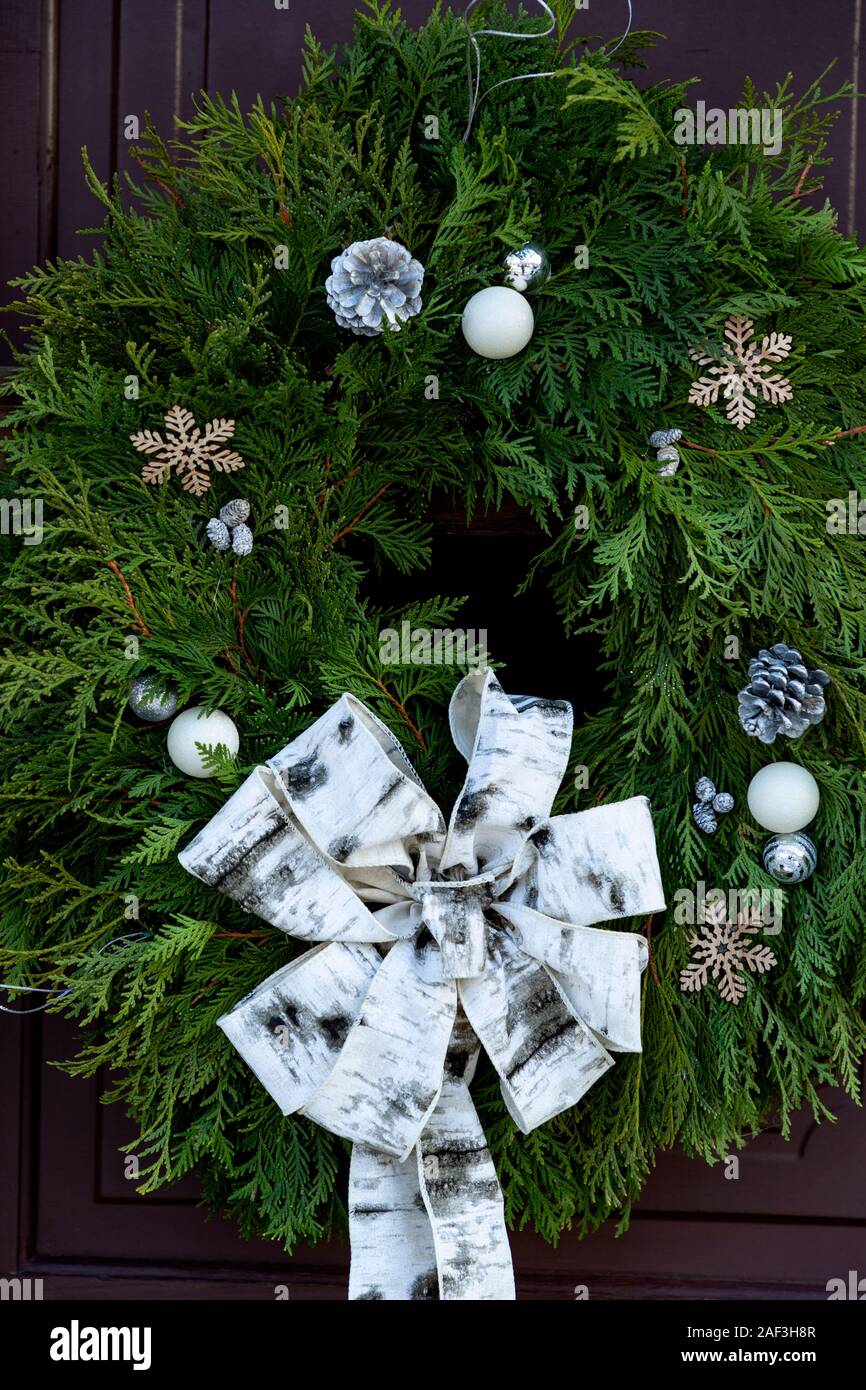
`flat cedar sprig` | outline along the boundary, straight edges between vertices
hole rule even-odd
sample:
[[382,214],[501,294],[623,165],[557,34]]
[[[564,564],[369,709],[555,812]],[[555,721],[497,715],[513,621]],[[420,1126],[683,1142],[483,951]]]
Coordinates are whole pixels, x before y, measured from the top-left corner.
[[[286,961],[294,946],[182,872],[175,855],[252,767],[292,739],[346,688],[367,701],[399,737],[439,804],[451,805],[461,778],[444,722],[454,668],[381,666],[377,633],[396,622],[453,628],[461,605],[449,597],[407,602],[430,562],[429,496],[444,489],[468,512],[511,500],[548,531],[527,581],[538,605],[556,604],[565,627],[561,653],[538,649],[536,693],[572,697],[578,713],[573,764],[589,769],[589,788],[562,791],[559,811],[642,793],[651,797],[669,904],[679,889],[772,887],[759,865],[763,837],[744,811],[747,783],[767,755],[739,731],[735,699],[750,654],[783,639],[832,675],[828,717],[795,750],[821,784],[818,872],[786,899],[775,970],[750,981],[736,1011],[712,992],[680,993],[690,934],[664,913],[651,922],[652,966],[643,983],[643,1056],[622,1058],[582,1104],[526,1138],[517,1135],[486,1064],[474,1085],[513,1224],[532,1223],[550,1240],[569,1224],[586,1232],[615,1212],[624,1225],[659,1149],[676,1144],[711,1161],[742,1142],[774,1107],[785,1130],[799,1105],[825,1115],[828,1082],[857,1092],[866,986],[863,736],[866,723],[866,547],[860,534],[827,531],[827,501],[866,493],[866,255],[812,195],[826,166],[825,141],[840,93],[744,90],[744,105],[783,110],[783,153],[742,146],[674,148],[669,137],[690,82],[634,87],[617,64],[637,61],[651,36],[634,34],[613,61],[570,44],[571,0],[555,0],[559,37],[536,46],[537,68],[570,70],[560,80],[502,86],[483,102],[465,145],[465,26],[439,10],[414,33],[386,3],[367,7],[346,53],[328,55],[308,36],[301,94],[278,105],[204,95],[176,145],[148,129],[139,151],[141,187],[107,187],[85,166],[106,226],[91,258],[40,266],[16,282],[32,345],[19,356],[3,493],[43,498],[46,534],[39,546],[4,537],[0,706],[0,967],[3,979],[71,989],[55,1006],[81,1022],[85,1039],[71,1072],[113,1071],[112,1091],[138,1122],[146,1190],[199,1166],[207,1199],[288,1246],[341,1228],[340,1143],[307,1121],[282,1116],[215,1026],[216,1017]],[[254,552],[234,567],[202,540],[211,502],[143,486],[129,434],[155,427],[178,400],[201,421],[231,413],[257,533]],[[689,343],[713,338],[732,314],[793,338],[791,403],[738,434],[718,409],[689,409]],[[426,266],[422,312],[398,333],[362,343],[337,328],[323,292],[331,258],[354,239],[390,233]],[[166,758],[164,733],[123,713],[131,678],[147,668],[176,683],[182,702],[223,707],[240,725],[242,758],[208,782],[183,778]],[[534,236],[547,245],[555,274],[534,302],[536,333],[524,353],[498,364],[471,355],[458,329],[470,293],[501,279],[502,252]],[[734,792],[738,806],[713,840],[699,834],[690,817],[691,784],[702,773]],[[680,472],[660,479],[646,441],[655,428],[684,429]],[[526,45],[505,39],[485,52],[487,86],[523,68]],[[391,597],[386,615],[372,607],[367,575],[375,569]],[[238,485],[215,475],[212,504],[226,502]],[[149,934],[99,953],[126,926]],[[584,670],[599,666],[596,706]]]

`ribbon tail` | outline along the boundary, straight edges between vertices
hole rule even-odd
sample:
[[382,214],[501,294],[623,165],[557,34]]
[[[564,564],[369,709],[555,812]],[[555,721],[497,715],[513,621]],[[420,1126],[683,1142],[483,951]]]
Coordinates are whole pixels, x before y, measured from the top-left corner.
[[349,1178],[349,1219],[352,1256],[349,1283],[349,1301],[415,1301],[439,1299],[439,1289],[433,1233],[421,1194],[417,1162],[414,1155],[403,1161],[356,1143],[352,1150]]
[[417,1145],[419,1181],[434,1241],[441,1299],[453,1301],[514,1301],[515,1295],[513,1268],[504,1215],[504,1201],[494,1165],[466,1081],[447,1078],[436,1107]]
[[403,1162],[358,1144],[353,1147],[349,1183],[349,1208],[352,1254],[349,1287],[349,1300],[423,1301],[514,1301],[515,1293],[513,1269],[504,1216],[504,1202],[496,1173],[466,1081],[448,1078],[428,1123],[412,1155]]

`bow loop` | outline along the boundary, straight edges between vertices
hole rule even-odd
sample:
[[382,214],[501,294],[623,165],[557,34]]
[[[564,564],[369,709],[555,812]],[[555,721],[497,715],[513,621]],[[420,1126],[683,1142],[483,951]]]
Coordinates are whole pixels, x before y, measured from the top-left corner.
[[529,905],[550,916],[576,926],[588,926],[603,921],[652,913],[664,907],[664,895],[648,798],[641,796],[624,801],[595,807],[585,811],[544,820],[529,833],[519,875],[509,901]]
[[450,721],[455,742],[469,762],[465,783],[453,810],[441,866],[443,871],[459,867],[473,875],[480,867],[512,861],[530,826],[549,814],[569,758],[573,718],[568,702],[507,695],[491,670],[467,676],[458,686],[450,704]]
[[316,845],[332,859],[346,866],[395,864],[395,846],[399,848],[399,863],[411,869],[408,847],[413,841],[444,833],[442,813],[426,792],[400,745],[383,724],[356,697],[346,694],[292,743],[268,762],[296,819]]
[[491,927],[488,966],[480,977],[459,982],[460,1001],[473,1028],[499,1074],[502,1097],[518,1128],[526,1134],[576,1103],[586,1091],[613,1063],[610,1056],[577,1016],[566,995],[549,970],[526,954],[508,931]]
[[227,802],[178,857],[181,865],[194,875],[277,928],[304,940],[333,940],[364,942],[385,942],[395,939],[391,931],[374,917],[349,884],[334,869],[278,802],[273,776],[263,767],[251,774]]
[[557,921],[535,910],[510,904],[500,904],[497,910],[517,929],[517,938],[524,952],[550,970],[576,1014],[609,1051],[640,1052],[640,978],[648,963],[648,947],[645,937],[636,934],[577,926]]

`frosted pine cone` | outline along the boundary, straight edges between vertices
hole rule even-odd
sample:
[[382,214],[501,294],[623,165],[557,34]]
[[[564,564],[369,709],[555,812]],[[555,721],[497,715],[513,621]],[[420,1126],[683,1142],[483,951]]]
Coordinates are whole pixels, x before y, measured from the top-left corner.
[[716,787],[710,778],[706,776],[702,776],[696,781],[694,790],[699,802],[711,802],[716,795]]
[[693,819],[700,830],[707,834],[713,835],[718,829],[718,821],[713,811],[712,802],[696,802],[692,808]]
[[332,273],[326,281],[327,301],[341,327],[348,328],[358,335],[373,336],[381,334],[386,319],[392,331],[399,331],[400,323],[417,314],[421,308],[420,292],[424,274],[422,266],[403,245],[384,236],[368,240],[355,242],[331,261]]
[[232,550],[239,556],[244,556],[250,554],[253,547],[253,534],[250,528],[243,522],[238,522],[231,531],[231,542]]
[[807,670],[800,652],[783,644],[777,644],[768,650],[762,648],[749,665],[749,684],[739,692],[739,717],[745,733],[771,745],[779,734],[789,738],[798,738],[812,725],[819,723],[824,716],[826,708],[823,692],[831,678],[822,670]]
[[247,522],[250,514],[250,503],[244,499],[236,498],[231,500],[220,509],[219,520],[230,529],[241,523]]
[[221,519],[213,518],[207,522],[206,532],[207,536],[213,546],[220,551],[225,551],[229,549],[231,542],[229,530]]
[[681,429],[675,428],[654,431],[649,438],[650,446],[657,449],[677,444],[682,437],[683,433]]

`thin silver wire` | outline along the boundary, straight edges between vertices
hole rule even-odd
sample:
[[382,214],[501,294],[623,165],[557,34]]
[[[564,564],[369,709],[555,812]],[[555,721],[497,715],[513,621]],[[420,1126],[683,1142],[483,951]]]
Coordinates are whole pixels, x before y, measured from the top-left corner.
[[[20,992],[39,993],[56,996],[58,1001],[73,992],[71,987],[60,991],[44,987],[22,986],[0,982],[0,990],[8,992]],[[128,932],[112,939],[103,945],[99,951],[100,955],[112,946],[122,941],[131,940],[142,940],[150,938],[151,933],[143,930]],[[43,1003],[32,1008],[14,1009],[0,1004],[0,1011],[17,1016],[23,1016],[44,1011],[53,1002],[50,998]]]
[[[517,75],[500,80],[480,93],[481,75],[481,50],[478,41],[479,37],[500,37],[533,40],[548,36],[555,31],[556,23],[554,13],[544,0],[536,0],[551,21],[547,29],[530,33],[482,29],[474,31],[469,28],[469,16],[480,0],[471,0],[464,11],[467,28],[467,75],[469,100],[467,125],[463,135],[463,143],[468,142],[477,109],[483,99],[499,87],[508,83],[557,76],[557,71],[526,73]],[[616,52],[631,32],[633,20],[633,0],[626,0],[628,12],[627,26],[622,36],[609,52],[608,57]],[[475,59],[473,72],[473,51]]]

